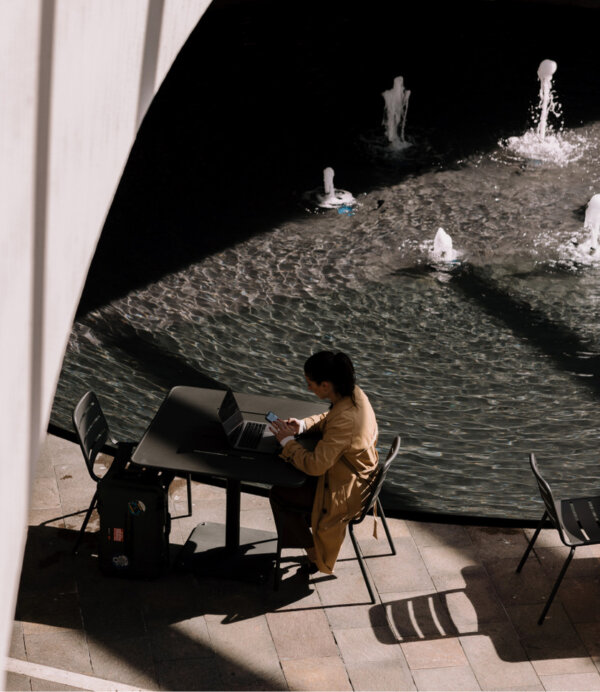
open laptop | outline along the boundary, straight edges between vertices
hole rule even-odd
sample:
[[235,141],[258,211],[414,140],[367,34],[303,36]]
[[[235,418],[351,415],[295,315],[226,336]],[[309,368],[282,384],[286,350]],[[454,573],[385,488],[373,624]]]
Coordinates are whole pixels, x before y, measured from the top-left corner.
[[279,443],[273,434],[269,431],[268,426],[264,419],[264,415],[256,412],[243,412],[240,408],[233,392],[228,390],[219,409],[218,414],[223,427],[231,446],[236,449],[256,451],[266,453],[276,453],[280,448]]

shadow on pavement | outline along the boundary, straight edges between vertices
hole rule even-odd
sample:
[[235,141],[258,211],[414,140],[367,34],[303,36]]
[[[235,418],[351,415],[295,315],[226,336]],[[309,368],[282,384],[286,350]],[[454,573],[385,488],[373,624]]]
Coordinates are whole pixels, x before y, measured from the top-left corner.
[[[189,573],[170,572],[155,580],[124,579],[103,576],[93,553],[96,546],[96,535],[87,533],[77,556],[71,555],[77,531],[44,526],[29,526],[15,620],[28,624],[27,631],[49,633],[49,648],[60,630],[35,627],[39,625],[84,633],[89,649],[89,660],[82,661],[75,655],[68,670],[90,675],[90,662],[96,676],[151,688],[179,690],[281,689],[282,681],[279,662],[270,676],[272,666],[264,665],[264,654],[258,655],[259,663],[249,656],[243,659],[227,646],[227,638],[220,629],[212,638],[209,630],[216,625],[227,625],[258,617],[285,605],[300,600],[311,593],[306,579],[290,577],[286,581],[286,590],[275,594],[271,582],[260,585],[222,580],[198,579]],[[172,557],[181,546],[172,545]]]

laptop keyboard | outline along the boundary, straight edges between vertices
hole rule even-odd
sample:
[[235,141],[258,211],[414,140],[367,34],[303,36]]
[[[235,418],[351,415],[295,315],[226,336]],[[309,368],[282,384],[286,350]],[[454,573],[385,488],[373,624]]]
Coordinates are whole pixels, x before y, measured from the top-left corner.
[[254,449],[258,446],[262,438],[264,430],[266,426],[265,424],[255,423],[247,423],[241,436],[236,446]]

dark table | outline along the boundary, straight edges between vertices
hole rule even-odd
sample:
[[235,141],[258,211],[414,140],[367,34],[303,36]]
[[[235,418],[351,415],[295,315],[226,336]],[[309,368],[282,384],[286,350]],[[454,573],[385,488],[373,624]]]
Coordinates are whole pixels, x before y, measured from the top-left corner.
[[[226,525],[204,522],[194,529],[177,560],[179,566],[207,574],[238,578],[263,580],[267,576],[276,549],[276,533],[240,528],[241,482],[300,487],[307,477],[277,455],[237,450],[230,447],[219,420],[218,410],[227,391],[197,387],[176,386],[168,393],[133,454],[132,460],[135,464],[177,474],[194,474],[226,480]],[[234,393],[241,409],[248,412],[263,413],[273,409],[281,418],[295,417],[301,419],[327,410],[327,405],[317,401],[311,402],[250,394]]]

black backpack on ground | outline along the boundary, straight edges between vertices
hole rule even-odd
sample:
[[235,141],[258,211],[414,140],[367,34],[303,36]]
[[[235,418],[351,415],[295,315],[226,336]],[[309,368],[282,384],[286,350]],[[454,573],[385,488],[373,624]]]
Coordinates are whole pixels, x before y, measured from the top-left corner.
[[171,520],[168,510],[168,484],[162,476],[153,471],[126,469],[103,479],[98,483],[98,512],[100,517],[99,556],[100,569],[104,574],[145,578],[157,577],[169,568],[169,539]]

